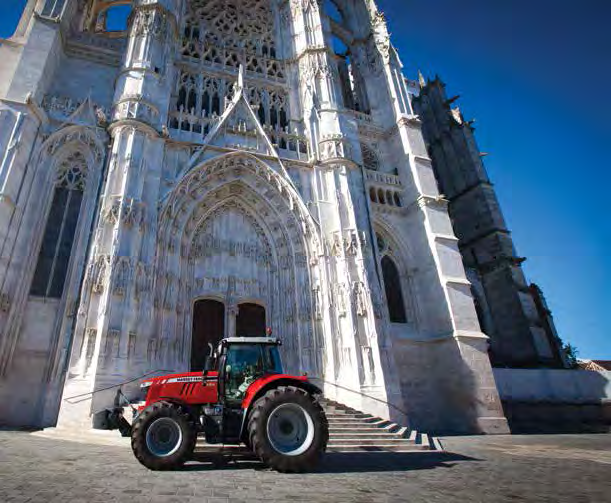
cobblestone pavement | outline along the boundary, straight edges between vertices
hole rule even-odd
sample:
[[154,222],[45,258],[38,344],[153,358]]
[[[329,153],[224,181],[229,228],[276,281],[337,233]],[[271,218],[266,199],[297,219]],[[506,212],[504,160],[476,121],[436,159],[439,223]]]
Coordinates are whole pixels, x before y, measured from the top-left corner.
[[456,502],[611,502],[611,435],[467,437],[442,439],[446,453],[373,454],[328,455],[317,473],[295,475],[280,474],[267,469],[253,459],[222,458],[187,465],[184,470],[173,472],[152,472],[139,465],[127,446],[105,446],[51,439],[25,433],[0,431],[0,502],[138,502],[225,503],[242,501],[291,502]]

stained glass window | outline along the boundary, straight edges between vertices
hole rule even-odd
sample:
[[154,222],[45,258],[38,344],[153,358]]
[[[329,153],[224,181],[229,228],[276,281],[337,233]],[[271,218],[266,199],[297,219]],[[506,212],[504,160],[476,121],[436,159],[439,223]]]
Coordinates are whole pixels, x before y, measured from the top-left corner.
[[36,296],[52,298],[61,298],[63,291],[80,213],[85,183],[86,163],[83,155],[77,152],[67,158],[60,166],[45,230],[31,287],[30,294]]

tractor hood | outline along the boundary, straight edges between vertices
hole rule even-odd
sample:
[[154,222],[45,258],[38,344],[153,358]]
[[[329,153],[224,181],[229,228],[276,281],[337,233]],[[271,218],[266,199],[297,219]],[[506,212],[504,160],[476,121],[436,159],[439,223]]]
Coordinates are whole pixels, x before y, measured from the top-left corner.
[[[171,383],[186,382],[203,379],[203,372],[201,371],[194,372],[171,374],[146,379],[141,381],[140,388],[146,388],[154,385],[162,385]],[[211,378],[212,377],[216,378],[219,373],[215,371],[208,371],[207,377]]]

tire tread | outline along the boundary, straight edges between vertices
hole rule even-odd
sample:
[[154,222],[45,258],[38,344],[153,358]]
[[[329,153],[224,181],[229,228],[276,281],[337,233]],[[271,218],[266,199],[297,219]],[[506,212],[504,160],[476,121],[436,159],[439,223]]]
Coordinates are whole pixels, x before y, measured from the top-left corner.
[[[153,404],[145,409],[137,418],[132,428],[131,445],[135,456],[141,464],[152,470],[170,470],[178,468],[188,461],[194,451],[197,437],[197,428],[191,414],[180,405],[169,402],[161,401]],[[183,444],[177,453],[166,458],[159,458],[152,455],[148,450],[146,443],[146,427],[157,417],[167,417],[170,416],[183,425]]]
[[[257,400],[254,404],[248,420],[248,434],[251,447],[255,454],[267,465],[281,472],[297,473],[314,470],[327,446],[329,435],[327,418],[317,399],[303,389],[295,386],[279,386],[270,390]],[[287,456],[277,452],[271,446],[266,437],[266,419],[277,402],[290,400],[300,402],[311,416],[316,430],[314,443],[304,454],[297,456]]]

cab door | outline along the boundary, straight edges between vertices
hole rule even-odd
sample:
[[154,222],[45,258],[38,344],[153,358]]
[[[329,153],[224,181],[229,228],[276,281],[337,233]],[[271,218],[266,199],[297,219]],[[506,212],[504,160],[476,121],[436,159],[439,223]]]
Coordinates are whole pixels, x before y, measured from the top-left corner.
[[224,438],[227,443],[238,442],[243,420],[242,402],[249,386],[259,377],[263,374],[264,362],[261,344],[230,344],[225,350],[220,363],[222,364],[220,380],[222,384],[219,388],[220,398],[224,406]]

